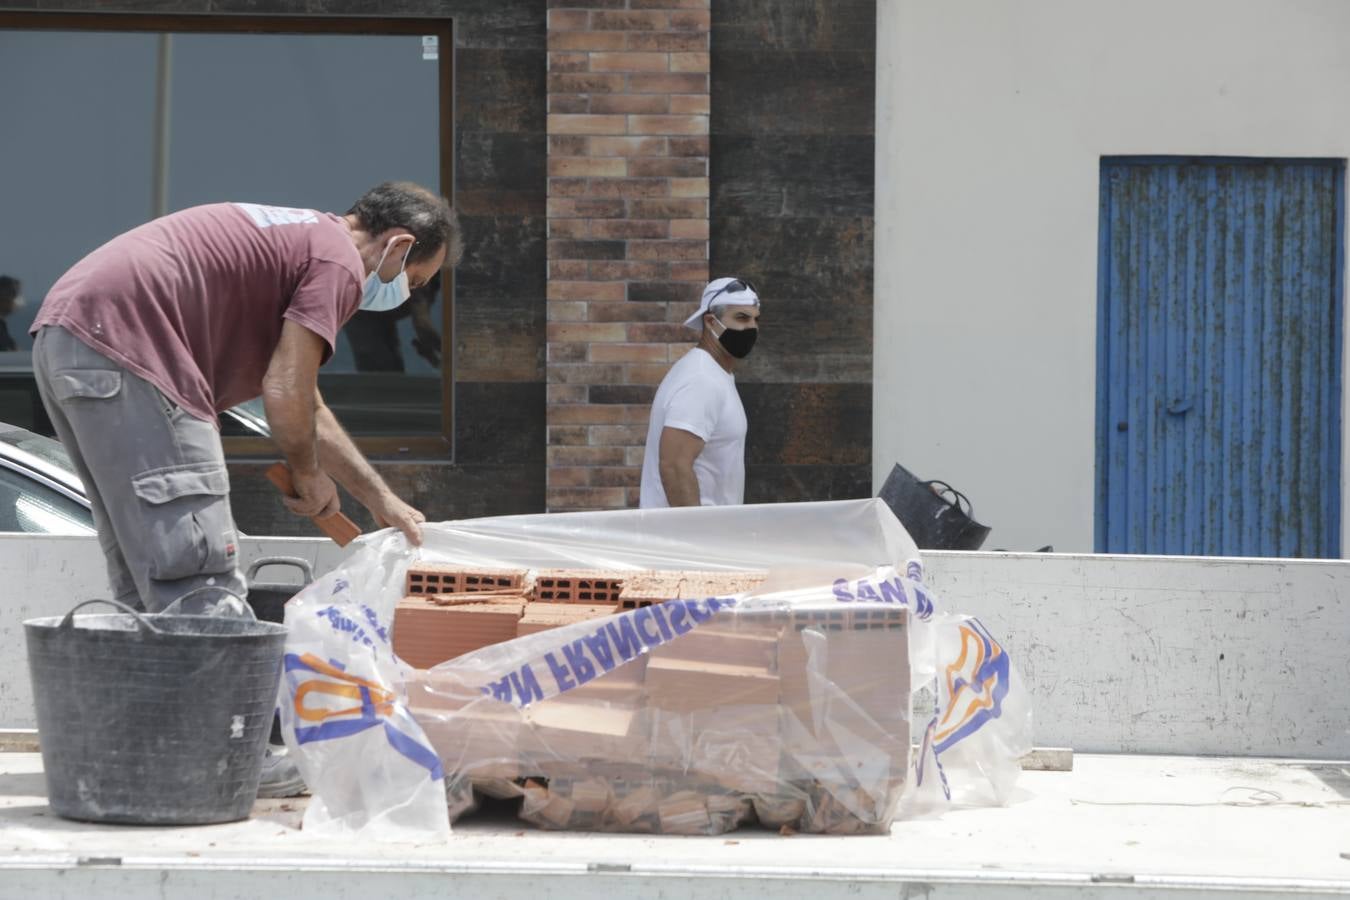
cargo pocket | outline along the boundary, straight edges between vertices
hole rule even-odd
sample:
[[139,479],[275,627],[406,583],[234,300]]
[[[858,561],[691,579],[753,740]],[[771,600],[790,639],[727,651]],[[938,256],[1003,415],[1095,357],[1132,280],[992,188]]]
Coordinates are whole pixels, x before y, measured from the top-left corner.
[[174,580],[202,574],[219,574],[234,570],[236,559],[236,538],[228,502],[228,477],[224,465],[216,463],[199,463],[150,470],[132,478],[133,491],[141,502],[144,523],[143,538],[147,542],[146,553],[150,566],[150,578],[158,580]]
[[107,399],[117,396],[122,386],[122,372],[117,370],[95,369],[65,369],[53,373],[50,377],[50,382],[53,393],[58,401],[65,401],[73,399]]

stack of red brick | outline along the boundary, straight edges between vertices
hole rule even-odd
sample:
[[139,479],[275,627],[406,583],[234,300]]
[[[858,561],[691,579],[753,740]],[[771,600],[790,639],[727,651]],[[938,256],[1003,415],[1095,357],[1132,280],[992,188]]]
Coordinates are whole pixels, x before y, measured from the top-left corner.
[[[575,689],[522,709],[483,697],[454,673],[420,672],[409,690],[412,708],[445,761],[456,795],[466,804],[474,789],[496,796],[523,797],[522,817],[543,827],[657,833],[721,833],[753,819],[770,827],[839,834],[874,833],[888,828],[907,775],[910,754],[908,620],[903,606],[877,604],[818,611],[730,611]],[[648,572],[620,576],[622,585],[605,584],[611,573],[521,573],[516,600],[440,608],[422,598],[405,600],[398,615],[417,604],[442,616],[472,608],[500,610],[499,634],[508,639],[508,618],[519,635],[666,599],[723,595],[752,588],[764,574]],[[544,601],[528,599],[541,589],[558,592],[571,574],[576,593]],[[399,628],[410,621],[396,618],[395,643],[400,646]]]
[[466,568],[459,566],[419,564],[410,567],[406,575],[405,598],[396,605],[394,624],[394,650],[407,664],[424,669],[473,651],[517,637],[671,599],[703,598],[746,592],[765,580],[765,572],[728,573],[669,571],[542,570]]

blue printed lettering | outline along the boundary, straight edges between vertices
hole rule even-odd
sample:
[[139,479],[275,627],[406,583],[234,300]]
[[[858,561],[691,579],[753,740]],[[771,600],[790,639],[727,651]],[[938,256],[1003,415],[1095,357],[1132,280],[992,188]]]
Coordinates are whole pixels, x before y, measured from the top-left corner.
[[642,645],[633,626],[630,615],[624,615],[617,621],[617,629],[614,623],[607,624],[605,627],[612,643],[624,661],[631,660],[642,652]]
[[863,579],[858,582],[857,591],[857,601],[882,602],[876,591],[867,579]]
[[852,594],[848,589],[848,583],[846,579],[837,579],[833,585],[834,595],[839,602],[851,602],[855,599]]
[[337,607],[330,607],[315,611],[318,617],[326,619],[334,630],[340,633],[349,634],[353,642],[358,642],[368,647],[374,647],[374,642],[365,630],[355,621],[341,614]]
[[510,682],[510,678],[506,677],[496,682],[491,683],[491,692],[494,699],[503,702],[510,702],[512,694]]
[[885,579],[881,580],[880,585],[881,597],[883,602],[906,604],[908,603],[903,584],[900,578],[898,576],[889,580]]
[[[701,601],[689,601],[688,606],[689,614],[697,624],[704,624],[712,618],[712,612],[706,611],[700,606]],[[710,607],[713,601],[709,600],[708,604]]]
[[667,604],[663,602],[650,607],[658,628],[660,631],[664,641],[668,642],[673,639],[673,635],[666,620],[664,608]]
[[915,588],[916,602],[916,613],[920,619],[927,619],[932,615],[933,609],[933,603],[925,590],[917,584]]
[[525,706],[532,702],[543,699],[543,690],[530,665],[526,664],[517,672],[513,672],[510,676],[511,682],[520,706]]
[[561,649],[575,676],[578,685],[587,683],[596,677],[595,665],[585,656],[583,642],[579,640],[565,645]]
[[576,682],[573,681],[567,668],[559,663],[551,652],[545,654],[545,660],[551,671],[560,692],[564,692],[571,689],[576,686]]
[[388,643],[389,639],[387,629],[380,625],[378,618],[373,610],[363,605],[361,608],[367,620],[374,629],[379,637],[384,643]]
[[[736,597],[710,597],[702,600],[674,600],[622,614],[605,623],[593,632],[543,654],[542,662],[548,666],[559,695],[589,682],[620,665],[693,629],[697,624],[709,621],[722,609],[736,607]],[[554,694],[553,690],[545,691],[532,667],[541,663],[535,662],[481,688],[483,694],[524,707]]]
[[680,601],[670,603],[669,619],[671,627],[678,636],[693,630],[694,624],[688,621],[688,612],[686,602]]
[[613,670],[615,663],[609,642],[605,638],[604,628],[591,635],[585,636],[583,639],[587,647],[605,672]]
[[658,646],[662,643],[659,635],[649,630],[652,618],[651,607],[637,609],[634,615],[634,621],[638,634],[642,637],[644,645],[649,649]]

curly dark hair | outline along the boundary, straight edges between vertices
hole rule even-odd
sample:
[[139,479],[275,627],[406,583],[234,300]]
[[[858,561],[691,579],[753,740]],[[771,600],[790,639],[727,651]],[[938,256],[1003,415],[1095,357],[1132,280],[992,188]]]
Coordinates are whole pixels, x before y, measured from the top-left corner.
[[462,255],[462,241],[460,225],[456,213],[447,200],[434,192],[411,182],[385,182],[369,190],[357,200],[347,214],[357,216],[368,234],[378,235],[391,228],[406,228],[417,239],[407,260],[410,264],[432,258],[443,246],[447,249],[445,266],[457,265]]

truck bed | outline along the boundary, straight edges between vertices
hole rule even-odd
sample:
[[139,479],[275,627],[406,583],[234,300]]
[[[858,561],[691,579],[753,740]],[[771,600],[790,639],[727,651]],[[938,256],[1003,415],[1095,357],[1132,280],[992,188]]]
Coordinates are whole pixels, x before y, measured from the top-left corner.
[[548,833],[530,828],[500,807],[459,822],[448,843],[418,845],[339,842],[309,836],[299,829],[306,800],[260,801],[248,822],[197,828],[143,828],[88,825],[56,819],[46,807],[40,755],[0,752],[0,898],[284,897],[288,900],[400,897],[583,898],[647,896],[673,898],[972,897],[1189,897],[1216,892],[1226,897],[1350,896],[1350,763],[1209,757],[1076,755],[1072,772],[1025,772],[1019,799],[1006,808],[954,810],[934,819],[900,821],[887,837],[787,837],[753,828],[711,838]]

